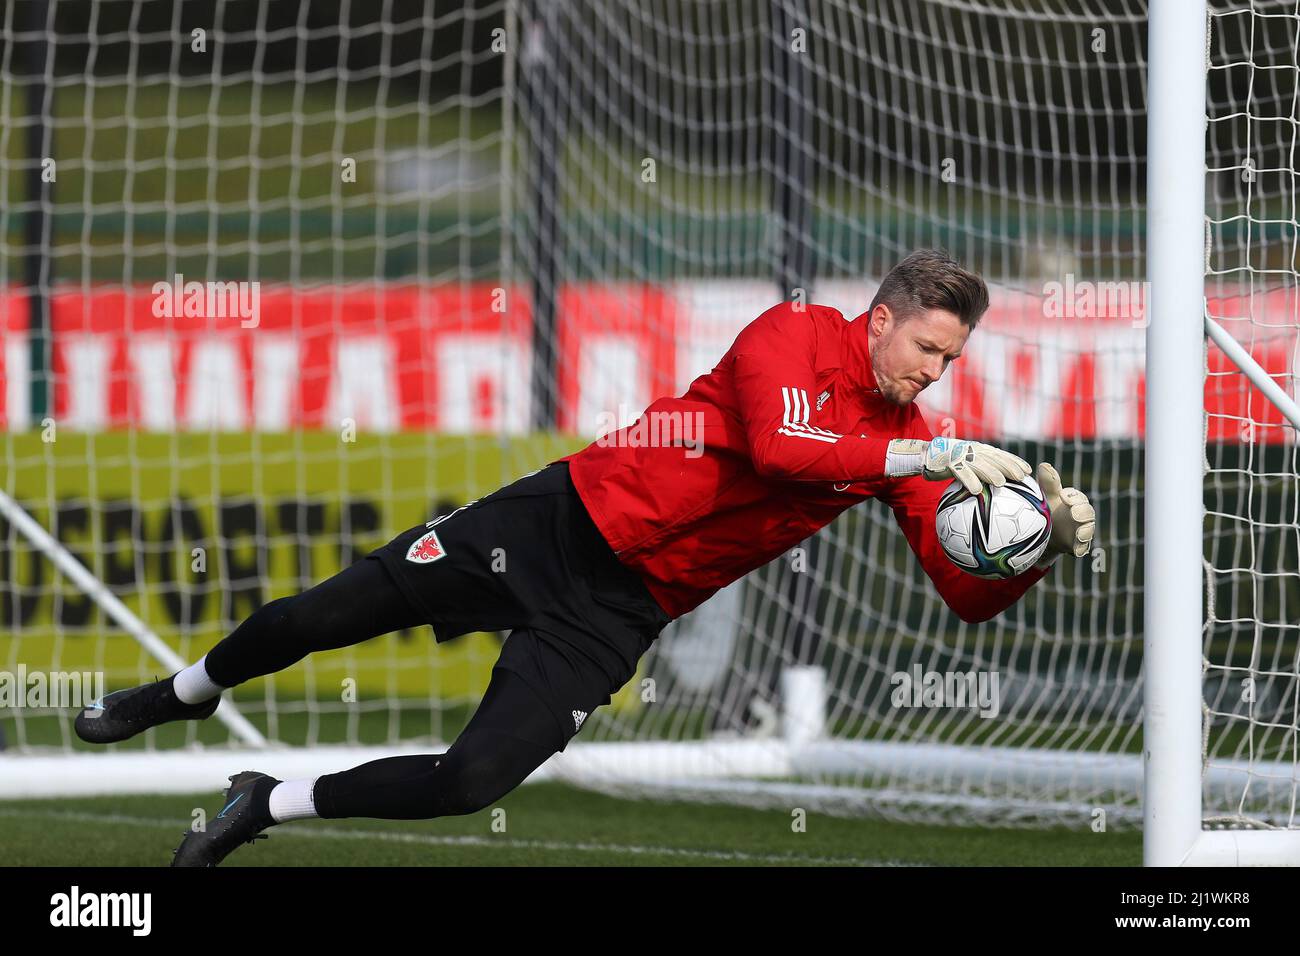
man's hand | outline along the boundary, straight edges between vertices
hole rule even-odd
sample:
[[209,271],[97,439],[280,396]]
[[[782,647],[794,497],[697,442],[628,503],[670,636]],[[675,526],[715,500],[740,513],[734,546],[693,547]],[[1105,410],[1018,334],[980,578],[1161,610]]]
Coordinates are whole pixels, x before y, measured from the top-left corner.
[[990,445],[966,440],[937,437],[928,442],[917,439],[895,439],[890,442],[886,461],[886,473],[890,478],[921,474],[929,481],[958,479],[973,496],[981,494],[984,484],[1000,487],[1008,480],[1028,477],[1032,473],[1029,464],[1016,456]]
[[1052,530],[1046,553],[1040,562],[1040,566],[1053,559],[1057,554],[1070,554],[1081,558],[1090,551],[1095,532],[1096,514],[1086,495],[1075,488],[1062,488],[1060,476],[1051,464],[1044,462],[1039,464],[1037,471],[1037,481],[1050,508],[1052,519]]

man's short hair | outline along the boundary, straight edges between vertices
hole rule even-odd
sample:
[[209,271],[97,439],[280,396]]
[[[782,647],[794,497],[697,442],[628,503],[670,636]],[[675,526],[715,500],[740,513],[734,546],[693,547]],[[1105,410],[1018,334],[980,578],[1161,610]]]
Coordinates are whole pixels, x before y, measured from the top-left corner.
[[930,309],[942,309],[956,314],[962,323],[974,329],[989,306],[989,293],[983,278],[962,268],[952,256],[940,249],[923,249],[912,253],[895,265],[883,280],[871,304],[870,311],[879,303],[885,303],[901,321]]

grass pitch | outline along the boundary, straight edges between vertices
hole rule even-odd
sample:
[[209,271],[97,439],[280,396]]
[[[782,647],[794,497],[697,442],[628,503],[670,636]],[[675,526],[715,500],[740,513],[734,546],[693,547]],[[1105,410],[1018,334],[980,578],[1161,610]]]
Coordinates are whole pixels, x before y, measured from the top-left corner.
[[[1135,866],[1141,863],[1140,832],[983,829],[909,825],[808,814],[805,832],[795,833],[787,812],[708,805],[623,800],[551,783],[523,785],[493,807],[469,816],[407,823],[364,819],[293,822],[272,829],[268,840],[238,849],[223,865],[256,866]],[[9,866],[167,866],[195,807],[214,813],[221,805],[219,789],[210,794],[0,801],[0,847]]]

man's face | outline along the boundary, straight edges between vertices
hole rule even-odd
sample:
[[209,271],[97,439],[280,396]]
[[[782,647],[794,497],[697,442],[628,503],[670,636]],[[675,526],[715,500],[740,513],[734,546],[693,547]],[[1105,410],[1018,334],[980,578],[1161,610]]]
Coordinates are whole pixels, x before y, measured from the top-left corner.
[[878,304],[869,317],[870,352],[873,370],[883,397],[897,405],[906,405],[913,401],[923,389],[939,379],[950,363],[959,357],[972,330],[953,313],[939,309],[926,310],[901,320],[887,305]]

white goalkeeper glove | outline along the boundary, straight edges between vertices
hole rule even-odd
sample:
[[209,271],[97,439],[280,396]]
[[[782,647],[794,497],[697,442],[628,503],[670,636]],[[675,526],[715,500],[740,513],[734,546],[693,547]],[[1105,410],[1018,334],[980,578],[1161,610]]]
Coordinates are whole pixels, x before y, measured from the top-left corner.
[[928,441],[917,439],[894,439],[888,444],[886,460],[886,476],[903,477],[920,474],[930,481],[958,479],[971,495],[980,495],[984,484],[1000,487],[1009,479],[1022,479],[1032,474],[1028,463],[1016,456],[990,445],[966,440],[938,437]]
[[1089,553],[1094,538],[1096,517],[1095,510],[1084,493],[1075,488],[1062,488],[1060,476],[1051,464],[1042,461],[1037,468],[1037,481],[1050,508],[1052,519],[1052,529],[1047,549],[1037,565],[1046,568],[1061,554],[1071,554],[1076,557],[1082,557]]

